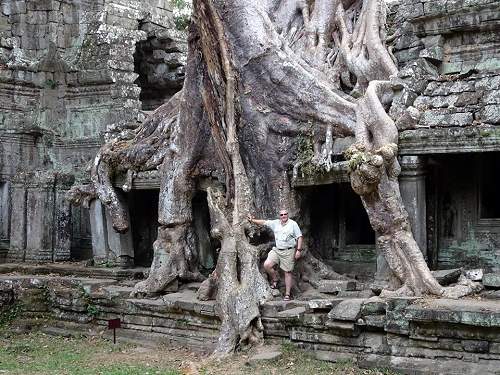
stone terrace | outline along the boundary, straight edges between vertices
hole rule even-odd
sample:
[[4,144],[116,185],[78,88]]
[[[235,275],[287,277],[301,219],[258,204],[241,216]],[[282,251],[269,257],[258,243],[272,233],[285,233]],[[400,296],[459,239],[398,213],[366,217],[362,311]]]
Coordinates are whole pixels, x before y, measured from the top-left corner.
[[[448,300],[442,299],[361,297],[368,291],[340,291],[338,295],[318,294],[305,300],[286,302],[279,300],[270,301],[261,306],[266,340],[270,343],[292,342],[296,346],[312,352],[319,358],[331,361],[353,360],[363,367],[389,367],[411,374],[493,374],[500,366],[500,301],[496,299],[480,299]],[[119,275],[101,273],[99,278],[74,277],[57,275],[61,269],[45,275],[12,274],[12,268],[4,267],[0,276],[0,310],[18,304],[22,307],[22,316],[14,325],[24,331],[38,325],[45,332],[57,335],[111,335],[106,329],[108,319],[120,318],[123,326],[117,333],[118,339],[143,345],[154,346],[165,343],[206,351],[212,350],[216,344],[220,322],[216,315],[214,301],[197,301],[196,296],[197,283],[185,285],[177,292],[152,299],[136,299],[129,296],[135,281],[130,279],[119,279]],[[490,289],[489,296],[495,296]]]

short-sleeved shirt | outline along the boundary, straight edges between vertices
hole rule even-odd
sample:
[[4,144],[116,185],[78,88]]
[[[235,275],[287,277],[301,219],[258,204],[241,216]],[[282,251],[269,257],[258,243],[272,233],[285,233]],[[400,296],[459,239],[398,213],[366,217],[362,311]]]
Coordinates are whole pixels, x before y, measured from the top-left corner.
[[279,219],[274,220],[265,220],[264,225],[270,228],[274,233],[276,244],[277,249],[284,249],[292,247],[295,247],[297,239],[302,236],[301,231],[298,225],[294,220],[288,219],[285,225],[282,225]]

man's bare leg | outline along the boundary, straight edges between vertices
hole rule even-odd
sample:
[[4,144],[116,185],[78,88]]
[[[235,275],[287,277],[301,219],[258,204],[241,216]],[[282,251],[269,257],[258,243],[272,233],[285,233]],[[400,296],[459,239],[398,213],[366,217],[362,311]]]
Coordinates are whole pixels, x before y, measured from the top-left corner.
[[285,295],[287,296],[291,296],[291,290],[293,282],[293,277],[292,272],[285,272]]
[[268,259],[264,262],[264,268],[269,276],[271,280],[271,283],[277,283],[278,279],[278,275],[275,269],[274,270],[275,263]]

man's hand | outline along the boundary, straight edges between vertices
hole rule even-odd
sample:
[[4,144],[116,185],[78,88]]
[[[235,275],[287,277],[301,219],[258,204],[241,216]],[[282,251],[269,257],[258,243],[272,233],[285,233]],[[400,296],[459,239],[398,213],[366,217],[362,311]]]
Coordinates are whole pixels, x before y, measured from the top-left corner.
[[253,216],[250,214],[248,214],[247,217],[248,221],[252,222],[253,220]]
[[297,260],[300,259],[302,255],[301,252],[302,251],[296,250],[295,253],[294,257],[296,261]]

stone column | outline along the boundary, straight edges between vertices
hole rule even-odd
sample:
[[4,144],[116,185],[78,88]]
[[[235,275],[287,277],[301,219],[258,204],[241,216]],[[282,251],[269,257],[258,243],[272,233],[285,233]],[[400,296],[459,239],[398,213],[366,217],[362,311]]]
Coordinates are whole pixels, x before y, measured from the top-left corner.
[[10,240],[9,249],[7,255],[7,262],[23,262],[25,258],[26,240],[26,197],[27,191],[25,179],[25,174],[20,174],[13,177],[11,184],[11,208],[12,206],[10,217]]
[[[114,230],[112,226],[112,221],[107,209],[106,211],[107,235],[109,250],[108,260],[118,266],[124,267],[133,266],[134,262],[134,253],[131,224],[129,219],[129,230],[125,233],[119,233]],[[128,204],[123,193],[116,191],[126,211],[128,212]]]
[[54,248],[53,237],[55,222],[55,172],[40,172],[38,171],[29,175],[27,179],[26,216],[26,252],[25,261],[50,262],[54,260]]
[[8,250],[9,246],[10,228],[10,191],[11,183],[8,181],[4,182],[0,182],[0,263],[4,261],[7,255]]
[[108,255],[109,251],[105,210],[100,200],[96,199],[90,203],[90,216],[91,236],[93,255],[94,263],[97,265],[106,263],[108,259]]
[[66,194],[69,189],[72,186],[74,179],[71,175],[63,175],[59,174],[57,177],[55,193],[55,227],[52,229],[55,231],[54,236],[54,261],[68,261],[71,257],[71,239],[72,235],[71,230],[71,204],[66,198]]
[[425,168],[425,160],[420,156],[401,156],[401,165],[402,169],[399,180],[402,199],[409,216],[409,220],[411,224],[414,237],[422,252],[427,259],[427,239],[426,216],[426,201],[425,178],[426,173]]

